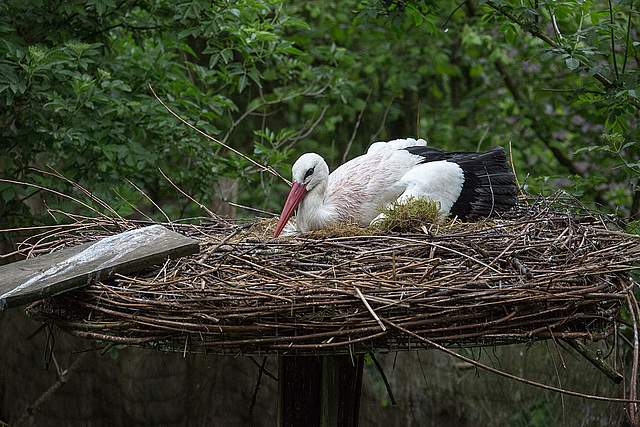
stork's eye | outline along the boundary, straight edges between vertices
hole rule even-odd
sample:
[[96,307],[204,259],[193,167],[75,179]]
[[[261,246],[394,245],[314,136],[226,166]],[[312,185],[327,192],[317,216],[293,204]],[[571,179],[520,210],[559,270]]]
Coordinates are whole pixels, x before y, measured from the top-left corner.
[[305,175],[303,180],[306,181],[307,178],[311,176],[314,172],[314,167],[313,167],[309,169],[308,169]]

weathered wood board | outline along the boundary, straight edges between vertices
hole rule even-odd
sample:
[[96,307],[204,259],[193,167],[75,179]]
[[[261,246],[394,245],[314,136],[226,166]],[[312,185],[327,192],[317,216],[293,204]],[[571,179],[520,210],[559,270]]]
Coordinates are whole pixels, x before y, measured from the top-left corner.
[[116,273],[125,274],[165,261],[168,257],[175,258],[199,252],[199,245],[197,241],[167,229],[160,225],[153,225],[107,237],[97,241],[80,245],[34,258],[0,266],[0,310],[25,304],[87,285],[93,282],[113,277]]

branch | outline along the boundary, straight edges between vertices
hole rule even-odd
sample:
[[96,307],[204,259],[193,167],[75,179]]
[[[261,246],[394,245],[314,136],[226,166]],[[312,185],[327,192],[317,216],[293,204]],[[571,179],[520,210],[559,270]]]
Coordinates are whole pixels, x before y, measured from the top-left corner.
[[160,103],[163,107],[169,111],[172,115],[178,119],[183,123],[192,129],[214,142],[229,150],[247,160],[262,170],[268,172],[281,179],[285,182],[290,186],[293,184],[289,181],[283,177],[272,168],[264,166],[255,161],[246,155],[231,147],[223,142],[216,139],[199,129],[192,125],[184,119],[171,110],[158,96],[155,92],[150,83],[149,87],[154,96]]
[[167,175],[158,167],[159,171],[166,180],[178,191],[185,196],[194,203],[198,205],[199,208],[203,210],[211,217],[218,217],[218,215],[213,212],[205,206],[202,203],[198,202],[188,194],[186,193],[181,189],[167,177]]
[[629,218],[633,218],[637,217],[638,213],[640,213],[640,185],[639,187],[637,183],[633,192],[632,202],[630,212]]
[[[626,67],[629,54],[629,42],[631,39],[631,30],[632,20],[634,1],[632,1],[630,7],[627,23],[627,28],[625,46],[625,52],[623,64],[622,69],[622,74],[625,74]],[[614,54],[615,56],[615,51]]]
[[482,369],[509,379],[515,380],[525,384],[571,396],[600,401],[628,403],[640,403],[640,400],[608,397],[602,396],[585,394],[547,385],[523,378],[514,375],[483,364],[472,359],[461,355],[441,345],[436,343],[386,319],[381,319],[386,323],[402,332],[418,339],[448,354]]
[[[630,397],[634,400],[637,396],[637,380],[639,360],[639,354],[640,342],[638,330],[638,318],[640,314],[637,301],[633,293],[629,292],[626,296],[629,309],[632,314],[634,344],[632,372],[630,384]],[[633,426],[636,427],[640,426],[640,421],[638,418],[638,410],[637,403],[629,404],[628,411],[628,415]]]
[[[526,115],[532,122],[531,128],[537,136],[553,154],[560,164],[569,170],[573,174],[583,176],[583,175],[572,160],[560,149],[552,145],[550,140],[544,134],[541,128],[538,119],[533,115]],[[520,93],[518,87],[508,71],[506,66],[503,61],[497,58],[495,65],[502,77],[506,85],[513,97],[519,107],[523,110],[526,103],[526,101]]]
[[247,110],[237,119],[232,121],[231,125],[229,129],[221,142],[226,143],[231,134],[240,123],[248,116],[258,109],[266,106],[271,105],[282,103],[302,96],[317,96],[324,92],[329,86],[331,82],[329,82],[323,87],[315,92],[311,93],[308,89],[301,92],[298,92],[285,97],[270,101],[262,100],[264,101]]
[[[521,27],[523,30],[527,31],[536,37],[540,39],[554,48],[562,50],[571,55],[570,49],[561,46],[539,30],[538,26],[532,25],[526,25],[515,16],[502,8],[495,5],[492,1],[488,1],[486,4],[490,7]],[[598,72],[593,77],[606,87],[609,88],[616,86],[611,81]],[[590,68],[589,64],[588,64],[581,59],[573,57],[578,60],[580,65],[586,68]]]
[[84,358],[86,353],[81,353],[76,359],[71,366],[60,374],[58,381],[54,384],[38,398],[35,402],[28,406],[20,417],[15,423],[16,426],[31,424],[33,415],[42,405],[46,401],[61,387],[67,382],[71,373],[76,370],[80,363]]
[[621,374],[616,371],[608,364],[605,361],[579,341],[574,339],[564,339],[565,343],[566,342],[591,363],[597,368],[601,371],[610,379],[618,385],[624,378]]
[[375,142],[377,139],[379,135],[384,129],[388,115],[389,112],[392,105],[395,100],[395,97],[392,97],[387,106],[385,109],[381,122],[380,126],[374,135],[371,137],[370,142]]
[[[553,145],[548,137],[546,132],[535,115],[522,113],[531,121],[531,128],[539,139],[552,153],[558,162],[568,170],[571,174],[580,176],[586,178],[585,174],[579,170],[572,159],[567,156],[567,154],[557,147]],[[495,62],[496,67],[503,78],[507,87],[508,88],[521,111],[525,111],[526,101],[520,93],[516,84],[509,73],[505,64],[498,58]],[[595,192],[594,199],[598,204],[605,206],[609,203],[599,194]]]
[[385,374],[383,369],[373,352],[368,352],[369,356],[374,363],[378,371],[379,372],[384,383],[392,406],[397,406],[397,402],[394,395],[390,384]]
[[361,122],[361,120],[372,91],[370,90],[359,113],[356,124],[355,125],[350,139],[344,152],[342,162],[345,163],[352,144],[355,139],[357,132]]
[[[305,126],[294,134],[286,137],[279,141],[276,147],[277,148],[284,146],[288,149],[292,147],[298,141],[305,138],[319,125],[323,118],[330,105],[328,104],[323,107],[323,108],[318,117],[313,123],[309,124],[310,119],[305,125]],[[309,125],[308,129],[305,129],[308,124]]]
[[609,0],[610,22],[610,27],[611,47],[611,51],[616,78],[616,80],[619,79],[619,76],[616,56],[615,45],[614,25],[615,25],[614,15],[613,8],[611,0]]
[[441,29],[444,29],[453,16],[460,8],[466,4],[469,0],[465,0],[457,6],[449,15],[445,21],[441,26]]

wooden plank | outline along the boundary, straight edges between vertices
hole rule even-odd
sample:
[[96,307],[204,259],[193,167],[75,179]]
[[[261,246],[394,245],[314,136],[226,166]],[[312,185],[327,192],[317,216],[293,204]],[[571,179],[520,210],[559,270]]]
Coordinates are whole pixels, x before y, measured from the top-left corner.
[[116,273],[127,274],[164,261],[169,257],[176,258],[199,252],[199,245],[197,241],[167,229],[160,225],[153,225],[107,237],[97,241],[80,245],[34,258],[0,266],[0,310],[25,304],[87,285],[93,282],[112,278]]

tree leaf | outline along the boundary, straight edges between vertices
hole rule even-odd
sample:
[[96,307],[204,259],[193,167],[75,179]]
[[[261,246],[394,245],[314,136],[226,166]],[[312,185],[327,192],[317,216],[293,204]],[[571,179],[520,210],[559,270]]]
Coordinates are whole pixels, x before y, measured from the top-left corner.
[[240,94],[244,90],[247,85],[248,81],[247,75],[245,74],[244,74],[240,76],[238,82],[238,91]]
[[542,61],[546,61],[552,58],[553,56],[553,52],[549,50],[540,55],[540,60]]
[[565,61],[568,68],[573,71],[574,70],[578,68],[580,64],[578,60],[576,58],[570,57],[571,58],[567,58],[566,61]]

